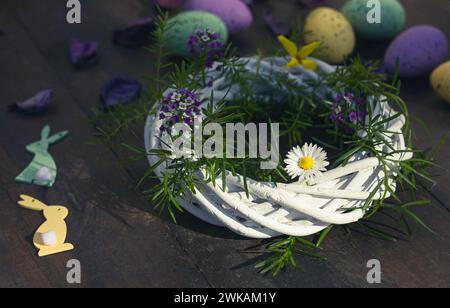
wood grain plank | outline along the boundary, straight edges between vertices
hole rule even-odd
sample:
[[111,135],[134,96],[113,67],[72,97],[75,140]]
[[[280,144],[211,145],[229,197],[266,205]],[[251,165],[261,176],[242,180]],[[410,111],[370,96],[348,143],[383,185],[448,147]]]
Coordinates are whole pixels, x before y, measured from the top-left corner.
[[[119,25],[125,20],[130,19],[136,16],[126,10],[112,9],[116,6],[123,7],[123,2],[108,1],[107,7],[100,2],[92,2],[91,6],[84,7],[88,13],[91,8],[97,18],[89,19],[89,13],[85,18],[86,23],[75,29],[69,26],[56,30],[51,28],[53,24],[58,23],[58,15],[54,16],[50,15],[44,20],[37,20],[38,26],[27,23],[31,16],[37,16],[42,13],[39,5],[29,5],[26,11],[20,9],[20,5],[16,4],[20,18],[37,45],[57,76],[62,80],[82,109],[88,113],[91,104],[98,103],[97,94],[103,82],[118,72],[124,72],[133,76],[138,77],[149,73],[147,67],[141,64],[149,61],[147,52],[140,50],[125,50],[112,46],[101,48],[102,61],[99,66],[88,71],[76,71],[68,65],[66,57],[57,52],[65,48],[71,35],[83,36],[89,33],[100,40],[100,46],[109,46],[109,32],[101,28],[101,23],[108,21],[109,29],[115,24]],[[251,261],[254,256],[238,251],[259,242],[244,240],[222,228],[214,228],[188,215],[179,218],[179,225],[173,225],[168,217],[163,217],[169,222],[169,227],[189,255],[194,256],[196,261],[209,280],[213,278],[215,286],[259,286],[270,287],[275,285],[270,277],[261,277],[253,267]],[[327,286],[341,286],[345,277],[336,281],[326,270],[322,276],[326,276]],[[145,165],[138,165],[128,169],[136,180]],[[53,31],[51,37],[44,37],[41,32]],[[303,281],[312,283],[317,280],[306,279]],[[82,34],[71,34],[71,31],[78,31]],[[129,53],[133,55],[124,57],[123,53]],[[118,16],[116,12],[121,12],[123,16]],[[217,242],[217,237],[225,240]],[[324,269],[322,264],[317,270]],[[91,34],[90,30],[97,34]],[[110,14],[111,10],[116,13]],[[238,269],[232,270],[233,266]],[[243,264],[247,266],[238,267]]]
[[[17,22],[15,14],[6,3],[2,2],[0,12],[0,26],[6,33],[0,41],[0,67],[9,74],[2,74],[0,89],[2,96],[0,116],[0,126],[3,130],[0,139],[3,171],[1,175],[2,190],[0,222],[7,232],[1,238],[1,260],[5,261],[0,270],[0,285],[21,287],[40,286],[66,287],[66,261],[72,258],[80,259],[82,266],[83,286],[95,287],[178,286],[209,286],[208,282],[173,237],[164,222],[154,216],[136,209],[136,204],[145,204],[145,200],[133,193],[133,185],[125,171],[113,167],[117,159],[110,151],[104,152],[100,160],[96,160],[96,149],[86,144],[89,133],[89,121],[64,85],[58,78],[29,37],[25,29]],[[28,238],[42,221],[41,214],[21,209],[14,203],[20,193],[32,194],[45,202],[63,204],[70,208],[71,214],[68,220],[69,230],[69,240],[75,244],[76,251],[41,259],[37,258]],[[42,126],[48,122],[54,130],[70,129],[70,137],[50,149],[57,162],[60,172],[55,188],[45,189],[17,184],[13,182],[14,176],[33,158],[23,149],[26,144],[36,140]],[[51,86],[56,92],[56,104],[45,116],[27,117],[6,112],[7,104],[30,95],[37,90]]]
[[[429,224],[436,228],[443,238],[437,238],[420,230],[412,240],[391,244],[371,238],[363,234],[355,234],[350,238],[340,231],[333,233],[324,246],[329,259],[326,263],[306,259],[299,262],[308,270],[305,274],[295,271],[287,272],[274,279],[269,276],[262,276],[252,267],[255,255],[242,251],[260,242],[241,238],[221,228],[212,227],[188,215],[180,216],[178,225],[172,224],[166,216],[165,230],[145,201],[137,197],[131,186],[130,175],[135,181],[146,166],[142,163],[124,170],[117,163],[117,158],[110,154],[98,162],[93,159],[97,150],[82,146],[82,155],[71,155],[60,164],[68,167],[54,194],[43,194],[45,198],[58,198],[73,205],[77,210],[72,223],[78,226],[81,234],[77,234],[84,256],[89,262],[87,273],[93,273],[97,266],[100,274],[89,276],[87,285],[104,286],[137,286],[148,285],[149,273],[155,273],[151,286],[169,286],[173,280],[182,285],[199,285],[206,282],[198,277],[205,277],[209,285],[221,287],[311,287],[315,286],[330,287],[354,286],[368,287],[365,277],[367,272],[366,263],[370,258],[379,258],[384,269],[384,286],[449,286],[449,241],[448,213],[435,202],[430,207],[419,210]],[[150,6],[144,1],[95,0],[87,2],[84,8],[83,24],[78,26],[67,25],[64,21],[64,8],[59,1],[46,1],[46,7],[33,1],[9,1],[17,15],[8,21],[14,24],[20,21],[19,30],[0,26],[13,34],[16,30],[31,41],[26,44],[40,63],[30,74],[42,73],[42,67],[69,99],[52,110],[48,115],[56,123],[69,123],[80,130],[75,138],[81,144],[71,145],[74,152],[89,135],[89,129],[79,124],[88,122],[79,110],[90,116],[90,107],[98,103],[98,92],[103,83],[115,74],[122,73],[138,78],[151,72],[148,67],[151,59],[144,50],[130,50],[113,46],[110,40],[110,32],[128,20],[149,14]],[[307,14],[293,1],[266,1],[255,5],[256,22],[250,30],[233,37],[243,53],[252,53],[258,48],[266,51],[278,43],[265,28],[261,15],[267,4],[274,8],[277,15],[290,21]],[[100,40],[101,65],[85,71],[74,70],[68,63],[67,45],[71,37]],[[434,124],[432,117],[440,104],[427,87],[418,90],[415,84],[405,84],[404,94],[414,115],[422,115],[426,111],[426,120]],[[166,259],[163,253],[151,254],[161,248],[159,242],[168,245],[174,251],[182,250],[181,255],[188,260]],[[383,49],[380,44],[364,43],[360,51],[366,57],[380,57]],[[11,164],[16,165],[30,158],[22,152],[25,141],[13,146]],[[172,271],[178,271],[184,262],[191,262],[196,271],[195,279],[189,280],[190,270],[180,273],[175,279]],[[446,110],[439,116],[440,124],[432,127],[436,136],[449,128],[444,120]],[[15,128],[25,120],[2,117],[1,123]],[[428,147],[427,142],[434,142],[421,133],[416,133],[420,147]],[[45,78],[39,86],[35,80],[22,88],[33,93],[32,87],[43,87],[49,81]],[[430,6],[430,11],[443,2],[435,0],[427,4],[411,1],[417,7]],[[410,23],[430,18],[422,12],[411,14]],[[6,90],[11,100],[24,90],[20,87]],[[130,251],[124,253],[117,250],[116,242],[127,243]],[[75,119],[54,119],[67,112],[76,114]],[[66,150],[55,147],[55,157],[63,157]],[[161,277],[169,266],[169,261],[173,264],[167,279]],[[17,143],[11,133],[4,141],[12,144]],[[427,96],[432,103],[423,104],[419,95]],[[332,6],[339,7],[343,1],[328,1]],[[108,267],[119,268],[118,272],[106,273]],[[55,284],[57,274],[53,274],[48,284]],[[146,264],[154,260],[161,270]],[[444,200],[445,192],[436,194],[437,199]],[[25,59],[28,52],[24,49],[18,53]],[[433,21],[439,23],[445,20],[443,15]],[[50,269],[42,269],[40,275],[46,275]],[[11,275],[0,270],[0,277]],[[24,48],[23,44],[16,42],[13,46]],[[393,223],[388,219],[380,217],[382,222]],[[9,55],[13,57],[18,52],[13,49]],[[34,219],[30,213],[30,225],[34,225]],[[11,65],[5,67],[12,71],[16,68]],[[19,138],[32,138],[30,133]],[[112,210],[107,203],[117,204]],[[104,247],[98,247],[98,242],[105,242]],[[25,64],[34,64],[34,60]]]

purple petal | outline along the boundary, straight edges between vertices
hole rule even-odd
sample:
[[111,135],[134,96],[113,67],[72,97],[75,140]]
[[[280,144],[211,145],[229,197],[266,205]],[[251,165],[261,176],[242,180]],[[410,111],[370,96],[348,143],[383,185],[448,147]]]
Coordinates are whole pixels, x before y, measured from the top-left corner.
[[156,29],[156,25],[152,17],[146,17],[141,19],[135,20],[129,23],[125,28],[117,30],[113,33],[113,42],[118,45],[125,47],[133,48],[137,47],[141,47],[149,44],[151,40],[151,33]]
[[312,7],[324,4],[327,1],[325,0],[300,0],[300,3],[307,7]]
[[73,64],[77,67],[85,67],[94,64],[98,61],[98,56],[97,51],[98,47],[98,43],[94,41],[90,42],[84,42],[80,40],[76,39],[72,39],[70,46],[71,60]]
[[139,97],[141,92],[142,86],[139,82],[133,79],[126,77],[121,76],[117,76],[113,78],[113,79],[106,83],[102,90],[101,97],[103,103],[107,108],[112,107],[119,104],[127,104],[135,100]]
[[50,89],[46,89],[48,90],[43,90],[39,92],[32,97],[26,100],[17,103],[10,106],[10,111],[18,111],[23,113],[30,114],[40,113],[46,111],[53,100],[54,94],[54,90]]
[[277,20],[276,19],[273,14],[269,10],[265,10],[263,16],[265,22],[274,35],[278,36],[279,35],[289,35],[290,31],[290,27],[284,24]]

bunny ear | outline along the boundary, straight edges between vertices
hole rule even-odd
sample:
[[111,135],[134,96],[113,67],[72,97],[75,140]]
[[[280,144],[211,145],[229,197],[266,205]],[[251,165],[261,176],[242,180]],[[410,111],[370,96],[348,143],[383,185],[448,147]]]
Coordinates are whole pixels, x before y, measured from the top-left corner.
[[47,206],[43,203],[29,196],[25,195],[21,195],[20,197],[21,199],[22,200],[18,201],[18,204],[25,208],[32,210],[39,211],[43,211]]
[[47,141],[51,144],[55,143],[59,141],[67,136],[69,132],[67,131],[63,131],[54,135],[49,138],[47,138]]
[[41,140],[47,140],[50,134],[50,127],[51,126],[47,125],[42,129],[41,136]]

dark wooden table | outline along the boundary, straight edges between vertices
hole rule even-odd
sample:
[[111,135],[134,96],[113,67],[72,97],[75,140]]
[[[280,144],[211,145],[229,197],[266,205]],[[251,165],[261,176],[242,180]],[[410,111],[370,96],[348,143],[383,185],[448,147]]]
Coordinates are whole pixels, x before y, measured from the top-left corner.
[[[339,230],[333,232],[323,247],[329,261],[315,261],[304,258],[298,260],[307,272],[293,270],[282,273],[275,278],[260,275],[253,266],[258,255],[244,252],[250,247],[260,242],[239,237],[224,229],[212,227],[188,215],[181,217],[178,225],[156,214],[147,200],[133,189],[142,166],[124,166],[119,163],[123,155],[118,149],[104,150],[87,144],[93,130],[90,121],[92,117],[91,107],[99,104],[99,88],[116,73],[125,74],[138,78],[151,73],[149,54],[145,51],[124,49],[112,45],[110,35],[113,30],[131,19],[147,15],[151,8],[148,0],[106,0],[82,1],[83,24],[69,26],[65,21],[65,0],[1,0],[0,6],[0,54],[0,287],[68,287],[66,280],[66,261],[74,258],[82,261],[82,287],[366,287],[367,261],[374,258],[381,261],[384,287],[450,287],[450,203],[449,144],[445,145],[436,160],[442,167],[437,187],[421,193],[421,197],[432,199],[431,205],[416,211],[440,236],[435,236],[419,228],[411,239],[397,233],[400,239],[397,243],[386,242],[357,232],[349,236]],[[38,259],[30,237],[42,221],[39,213],[24,210],[15,205],[20,193],[30,194],[46,202],[67,205],[71,211],[69,219],[69,239],[77,248],[72,252]],[[415,141],[420,148],[427,149],[439,140],[449,128],[450,106],[433,95],[428,78],[404,81],[402,93],[413,115],[429,125],[428,131],[415,124]],[[23,147],[38,138],[41,128],[48,122],[54,131],[70,129],[69,138],[50,149],[59,167],[59,177],[54,188],[48,189],[16,184],[14,178],[32,158]],[[278,18],[288,21],[307,14],[307,10],[290,1],[254,1],[255,22],[252,28],[232,39],[244,54],[278,44],[265,26],[261,18],[264,7],[271,7]],[[408,12],[408,25],[427,23],[442,28],[450,39],[450,2],[446,0],[402,0]],[[55,88],[57,101],[47,114],[40,116],[24,116],[6,112],[6,105],[29,96],[42,88]],[[100,65],[87,70],[74,70],[68,60],[68,42],[71,37],[99,40],[101,57]],[[358,42],[358,51],[366,58],[380,58],[388,43]],[[343,1],[330,1],[329,5],[339,8]],[[396,226],[388,218],[380,218],[389,225]]]

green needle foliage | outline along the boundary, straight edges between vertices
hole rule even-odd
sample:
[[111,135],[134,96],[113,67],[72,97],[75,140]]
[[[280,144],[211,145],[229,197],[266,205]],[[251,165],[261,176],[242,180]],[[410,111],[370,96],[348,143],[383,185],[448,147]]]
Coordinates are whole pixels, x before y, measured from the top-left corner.
[[[223,127],[228,123],[270,122],[280,124],[281,142],[283,155],[293,146],[308,142],[320,144],[329,154],[334,167],[347,164],[356,153],[364,153],[379,160],[384,175],[382,181],[374,187],[364,205],[365,218],[356,224],[342,227],[349,235],[354,227],[380,239],[395,241],[395,237],[377,227],[371,219],[377,213],[389,211],[395,214],[409,236],[417,225],[432,231],[413,211],[415,207],[429,204],[429,200],[420,200],[417,194],[423,186],[433,185],[434,181],[429,171],[434,165],[432,152],[427,154],[414,148],[410,130],[410,118],[406,104],[400,97],[400,81],[395,77],[389,80],[387,76],[375,73],[378,63],[364,63],[357,58],[316,82],[311,82],[306,88],[291,81],[284,72],[266,76],[259,74],[250,74],[244,69],[245,61],[239,60],[234,49],[227,46],[226,55],[221,66],[221,76],[225,76],[241,89],[239,96],[228,102],[226,96],[220,104],[213,104],[214,94],[203,111],[203,125],[216,122]],[[249,195],[247,178],[259,181],[288,183],[289,179],[281,164],[275,170],[260,170],[261,159],[248,158],[226,158],[225,148],[223,158],[173,158],[170,150],[147,150],[127,143],[121,145],[130,152],[130,161],[147,160],[149,156],[155,156],[157,162],[145,171],[137,186],[145,194],[160,213],[167,211],[175,222],[178,213],[183,212],[180,202],[192,198],[205,182],[216,185],[220,179],[225,190],[227,172],[243,174],[245,191]],[[157,115],[160,106],[156,103],[161,100],[167,88],[177,89],[182,88],[194,91],[207,85],[208,81],[203,59],[171,62],[170,53],[165,50],[165,33],[170,26],[167,14],[162,14],[157,18],[158,28],[153,34],[155,43],[148,49],[154,57],[154,73],[146,78],[152,82],[147,93],[140,101],[124,106],[117,106],[114,110],[98,111],[94,121],[96,129],[93,143],[110,146],[123,132],[130,132],[143,142],[134,128],[141,129],[149,115]],[[373,116],[373,104],[367,104],[369,123],[348,123],[354,134],[343,134],[342,129],[330,121],[331,103],[316,94],[316,89],[326,87],[334,93],[352,92],[359,97],[383,98],[399,112],[389,117]],[[289,236],[276,239],[266,246],[267,259],[256,265],[262,272],[276,274],[288,267],[298,267],[296,256],[305,256],[323,260],[323,256],[316,253],[334,228],[330,226],[312,239]],[[403,135],[409,150],[400,152],[392,147],[387,124],[400,118],[404,117]],[[278,90],[263,98],[254,95],[254,84],[266,84]],[[395,161],[393,154],[406,154],[413,153],[413,158],[407,161]],[[385,195],[380,201],[373,198],[380,191]],[[164,167],[164,174],[154,174],[160,167]],[[395,192],[391,186],[392,180],[398,184]]]

